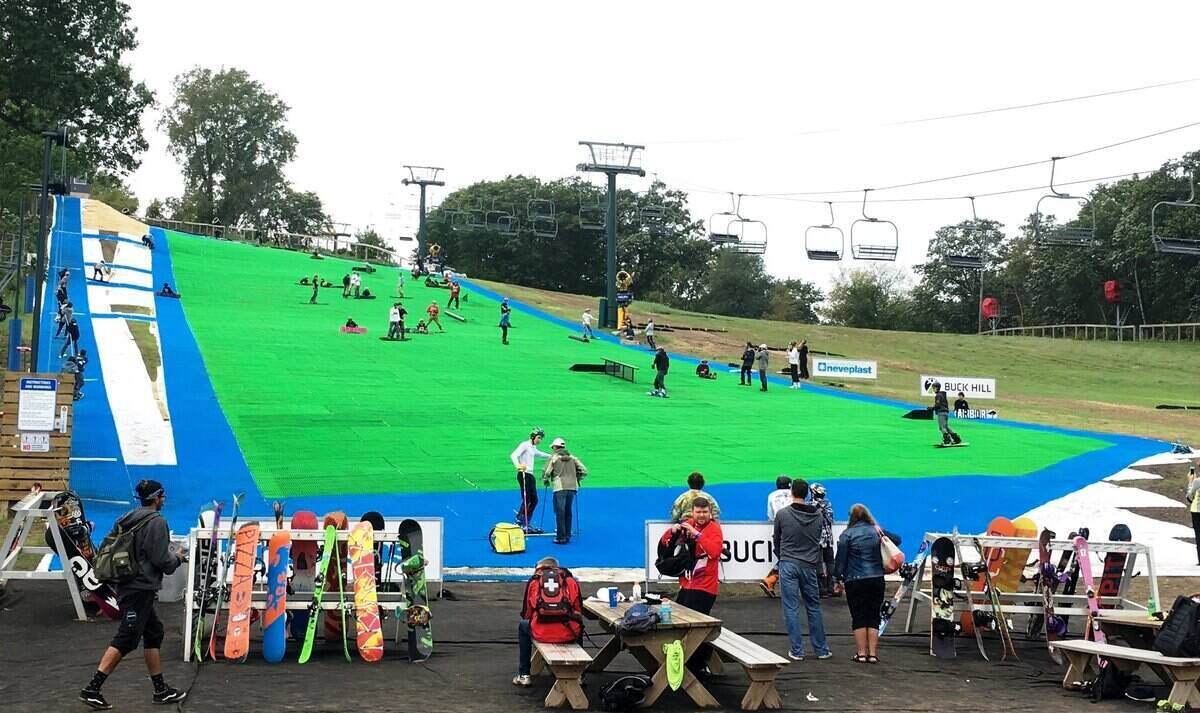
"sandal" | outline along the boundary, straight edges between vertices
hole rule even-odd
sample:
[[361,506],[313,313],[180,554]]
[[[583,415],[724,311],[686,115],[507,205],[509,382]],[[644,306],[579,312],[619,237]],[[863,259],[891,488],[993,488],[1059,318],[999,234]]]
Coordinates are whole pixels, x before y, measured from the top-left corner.
[[866,656],[864,660],[868,663],[873,664],[879,664],[879,657],[872,655],[868,655],[870,656]]
[[865,655],[859,654],[855,654],[850,660],[856,663],[868,663],[869,657]]

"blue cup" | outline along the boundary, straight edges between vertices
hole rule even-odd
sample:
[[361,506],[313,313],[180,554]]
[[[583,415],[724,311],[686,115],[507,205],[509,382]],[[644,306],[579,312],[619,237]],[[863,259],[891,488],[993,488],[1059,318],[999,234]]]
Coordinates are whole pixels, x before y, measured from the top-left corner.
[[609,604],[610,608],[616,608],[618,603],[617,598],[617,587],[608,587],[608,594]]

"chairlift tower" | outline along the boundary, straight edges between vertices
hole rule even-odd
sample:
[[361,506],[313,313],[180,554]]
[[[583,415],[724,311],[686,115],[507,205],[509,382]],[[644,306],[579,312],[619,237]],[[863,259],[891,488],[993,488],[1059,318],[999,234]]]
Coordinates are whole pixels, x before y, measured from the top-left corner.
[[444,186],[445,182],[438,178],[439,173],[445,169],[438,167],[405,165],[402,167],[408,170],[410,177],[401,180],[404,185],[418,185],[420,190],[419,205],[419,217],[417,255],[418,260],[424,257],[426,249],[426,186]]
[[581,140],[578,145],[585,147],[588,153],[587,160],[577,165],[576,170],[583,172],[604,173],[607,177],[606,250],[606,305],[600,317],[600,327],[620,327],[616,324],[617,300],[616,275],[617,221],[617,175],[646,176],[640,162],[645,146]]

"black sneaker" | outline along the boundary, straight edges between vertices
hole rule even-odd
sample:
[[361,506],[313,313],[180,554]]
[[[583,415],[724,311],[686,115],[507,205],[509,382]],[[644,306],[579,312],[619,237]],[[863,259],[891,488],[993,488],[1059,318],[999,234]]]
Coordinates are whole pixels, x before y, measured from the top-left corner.
[[187,692],[178,690],[168,686],[164,691],[153,693],[153,702],[156,704],[169,704],[184,700],[187,696]]
[[112,705],[108,703],[101,693],[99,689],[93,689],[89,687],[81,690],[79,696],[80,700],[95,710],[107,710],[112,709]]

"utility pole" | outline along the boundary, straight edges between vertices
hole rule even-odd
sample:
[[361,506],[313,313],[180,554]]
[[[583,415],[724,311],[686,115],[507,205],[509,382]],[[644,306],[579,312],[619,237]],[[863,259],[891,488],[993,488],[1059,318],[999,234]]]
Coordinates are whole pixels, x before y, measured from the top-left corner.
[[646,176],[640,162],[645,146],[591,141],[579,141],[588,151],[588,160],[577,165],[577,171],[603,173],[607,175],[606,254],[605,301],[600,317],[600,327],[620,327],[616,324],[617,304],[616,268],[617,230],[617,175]]

